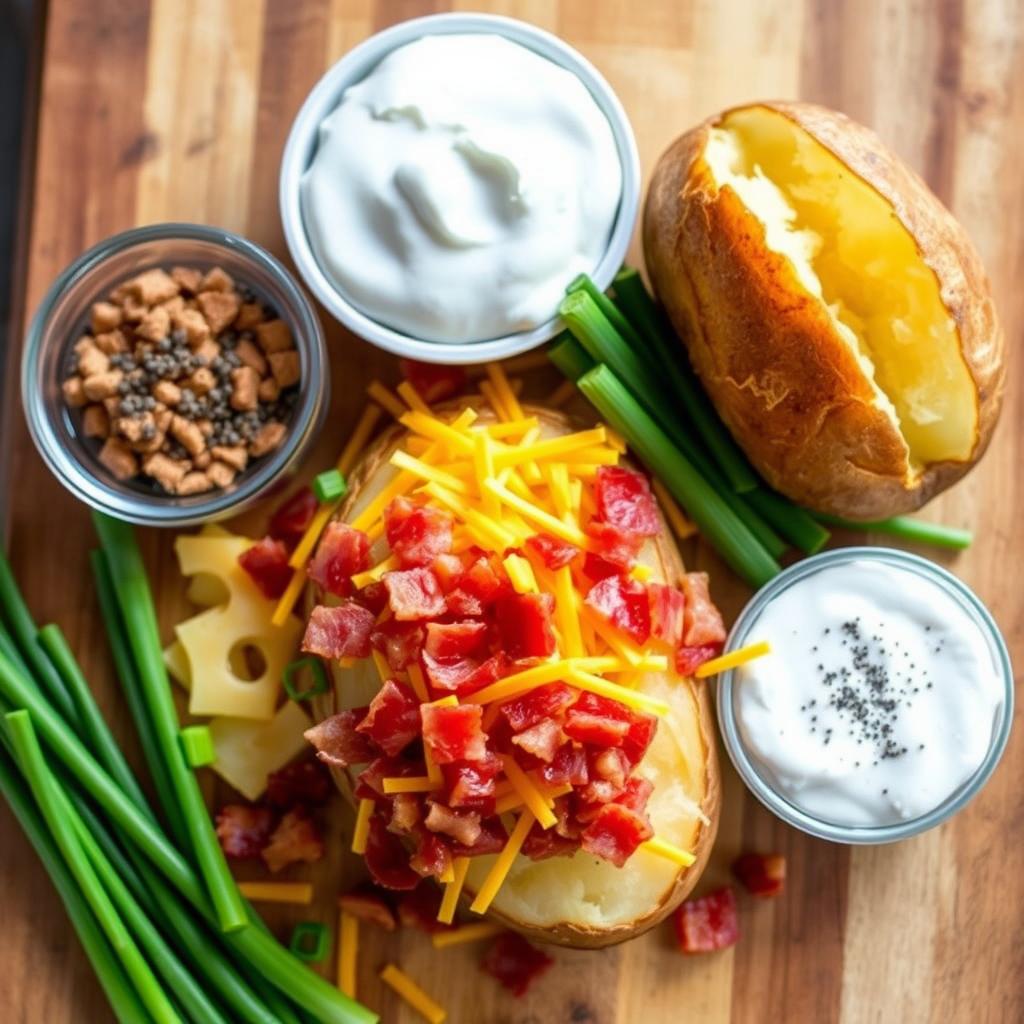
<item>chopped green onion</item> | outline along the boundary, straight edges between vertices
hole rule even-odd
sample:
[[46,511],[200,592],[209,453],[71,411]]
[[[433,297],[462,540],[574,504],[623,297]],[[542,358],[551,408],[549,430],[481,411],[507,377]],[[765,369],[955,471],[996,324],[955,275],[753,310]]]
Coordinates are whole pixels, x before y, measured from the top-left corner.
[[600,290],[587,274],[581,272],[566,288],[567,295],[582,291],[588,294],[598,308],[625,342],[638,353],[644,353],[645,347],[640,334],[608,296]]
[[743,496],[776,530],[803,552],[807,554],[815,554],[823,548],[830,538],[830,533],[808,513],[773,491],[759,487]]
[[905,516],[897,516],[882,520],[868,521],[856,521],[821,513],[815,512],[811,515],[818,521],[830,526],[856,531],[883,533],[905,540],[951,550],[963,550],[970,546],[974,537],[969,530],[947,526]]
[[548,358],[567,378],[575,382],[585,373],[596,365],[594,361],[586,351],[570,333],[566,331],[547,350]]
[[[308,700],[315,696],[327,692],[329,685],[326,672],[320,658],[313,656],[307,656],[292,661],[285,668],[282,675],[282,684],[288,695],[292,700],[300,702]],[[295,676],[304,670],[308,670],[312,680],[311,684],[302,690],[295,685]]]
[[714,489],[670,440],[607,366],[600,365],[579,380],[580,388],[604,418],[617,430],[685,508],[703,534],[734,570],[755,587],[761,586],[780,572],[780,566]]
[[347,491],[347,484],[343,475],[338,469],[334,468],[317,475],[313,482],[313,491],[318,501],[323,504],[339,501]]
[[200,767],[212,764],[216,761],[216,752],[209,726],[205,725],[193,725],[183,728],[180,732],[179,736],[186,760],[190,767]]
[[302,961],[310,963],[320,962],[325,959],[329,951],[330,933],[328,929],[323,923],[310,921],[298,922],[293,931],[289,943],[289,950]]

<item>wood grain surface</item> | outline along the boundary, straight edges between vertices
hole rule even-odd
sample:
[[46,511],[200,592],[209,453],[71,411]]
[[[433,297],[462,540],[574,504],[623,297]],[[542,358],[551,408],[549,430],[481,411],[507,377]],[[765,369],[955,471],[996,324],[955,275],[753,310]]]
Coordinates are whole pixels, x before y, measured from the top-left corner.
[[[693,960],[678,956],[666,927],[623,947],[599,953],[555,952],[557,966],[524,1000],[514,1001],[476,970],[477,948],[435,953],[417,932],[384,938],[367,932],[360,968],[360,995],[389,1022],[417,1021],[375,978],[383,959],[394,958],[448,1006],[454,1024],[668,1024],[674,1022],[1024,1021],[1024,960],[1019,939],[1024,883],[1024,740],[1017,732],[992,783],[960,816],[942,828],[892,848],[850,849],[811,840],[777,822],[728,773],[720,838],[702,889],[725,882],[731,860],[742,847],[785,852],[790,873],[785,896],[768,904],[742,900],[742,940],[733,950]],[[611,80],[633,121],[645,169],[680,131],[724,105],[754,98],[801,97],[832,105],[871,126],[920,172],[963,221],[989,269],[1011,346],[1010,388],[996,440],[980,468],[930,506],[925,515],[976,530],[977,543],[963,555],[939,558],[980,593],[1004,629],[1017,665],[1024,664],[1024,589],[1020,581],[1024,407],[1019,342],[1024,323],[1024,0],[850,0],[758,0],[560,0],[476,0],[467,6],[518,16],[556,32],[581,50]],[[25,308],[31,312],[58,271],[89,244],[131,225],[177,219],[224,225],[285,255],[276,197],[277,171],[290,121],[321,72],[361,38],[403,18],[447,8],[447,3],[349,0],[51,0],[47,16],[29,230],[23,241]],[[87,552],[95,542],[86,513],[50,477],[29,442],[18,405],[9,401],[5,413],[7,540],[29,602],[42,621],[59,621],[79,653],[112,723],[137,755],[123,702],[116,693],[87,572]],[[1,1021],[29,1024],[92,1024],[109,1020],[109,1011],[45,874],[5,808],[0,808]],[[326,319],[336,386],[332,413],[320,447],[321,462],[337,450],[360,407],[362,387],[372,374],[394,375],[393,362]],[[331,822],[332,856],[315,870],[318,905],[271,916],[282,936],[299,917],[334,921],[333,896],[353,869],[340,851],[349,825],[339,808]],[[167,536],[149,532],[143,539],[166,628],[185,607]],[[710,569],[716,597],[731,618],[749,594],[699,545],[684,553],[692,565]]]

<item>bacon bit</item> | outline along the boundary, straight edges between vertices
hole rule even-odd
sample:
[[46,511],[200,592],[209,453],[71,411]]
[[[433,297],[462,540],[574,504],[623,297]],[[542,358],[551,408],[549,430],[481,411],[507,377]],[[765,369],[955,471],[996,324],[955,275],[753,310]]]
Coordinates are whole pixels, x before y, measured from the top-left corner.
[[425,829],[421,829],[416,835],[416,849],[409,861],[409,867],[421,877],[432,877],[439,878],[445,874],[451,865],[452,854],[445,842],[432,833]]
[[288,865],[297,862],[314,863],[322,859],[324,852],[324,844],[318,828],[306,809],[300,807],[287,812],[282,818],[261,853],[262,858],[270,871],[276,873]]
[[680,949],[684,954],[695,954],[711,952],[730,947],[738,941],[739,933],[735,896],[731,887],[723,887],[700,898],[683,902],[675,912],[673,919]]
[[585,528],[585,532],[595,543],[596,550],[594,554],[604,562],[617,566],[620,572],[628,571],[633,565],[642,546],[642,537],[624,531],[609,523],[592,520]]
[[357,727],[369,710],[368,706],[346,710],[329,717],[305,732],[303,737],[316,748],[318,759],[326,764],[341,767],[372,761],[377,752],[376,747],[370,740],[357,732]]
[[633,776],[627,780],[623,791],[614,801],[639,814],[643,814],[650,797],[654,789],[654,784],[647,779],[639,776]]
[[463,812],[455,811],[441,803],[428,800],[429,811],[424,823],[427,829],[450,836],[463,846],[472,846],[481,834],[480,815],[474,812]]
[[392,810],[389,830],[398,834],[411,834],[422,818],[420,800],[415,794],[407,793],[400,793],[391,796]]
[[403,927],[415,928],[428,934],[433,934],[452,929],[452,925],[443,924],[437,920],[442,897],[441,890],[435,885],[422,881],[415,889],[405,893],[400,897],[397,908],[398,918]]
[[649,819],[621,804],[606,803],[582,834],[580,844],[585,851],[607,860],[621,868],[642,842],[654,835]]
[[623,466],[598,466],[595,488],[595,498],[598,517],[626,532],[646,537],[655,536],[660,533],[661,526],[656,504],[647,479],[643,474]]
[[507,932],[497,938],[488,950],[481,963],[481,969],[495,978],[499,983],[518,997],[523,996],[534,981],[552,966],[554,960],[516,933]]
[[389,604],[396,618],[401,621],[436,618],[445,612],[446,606],[437,578],[431,570],[424,568],[414,568],[405,570],[384,572],[382,581],[387,591]]
[[222,807],[216,814],[216,833],[225,856],[238,860],[252,859],[257,858],[268,843],[273,824],[274,815],[270,809],[264,807],[230,804]]
[[269,774],[264,799],[268,805],[279,810],[286,810],[296,805],[319,806],[327,802],[332,792],[332,779],[323,761],[312,757],[305,757]]
[[649,600],[651,627],[651,636],[655,639],[663,642],[674,648],[681,642],[684,629],[685,596],[679,589],[659,583],[647,583],[647,589]]
[[504,652],[500,652],[481,663],[471,658],[463,658],[447,663],[435,660],[424,651],[422,658],[424,669],[432,685],[438,689],[464,696],[492,683],[504,674],[508,665],[508,659]]
[[291,580],[293,570],[288,566],[289,552],[282,541],[269,537],[265,537],[238,555],[238,562],[265,598],[273,600],[280,598]]
[[732,872],[752,894],[760,898],[771,898],[780,894],[784,886],[786,871],[786,858],[780,854],[763,855],[751,852],[741,855],[732,865]]
[[620,792],[625,788],[626,780],[631,767],[623,753],[615,747],[597,752],[592,764],[592,775],[609,782]]
[[509,836],[498,816],[481,819],[481,833],[472,847],[466,847],[454,842],[451,849],[452,855],[456,857],[461,856],[471,857],[499,853],[507,843]]
[[630,727],[629,722],[575,709],[569,711],[563,726],[565,734],[578,742],[603,747],[615,747],[621,745]]
[[481,555],[467,568],[459,586],[466,594],[479,600],[486,607],[502,596],[514,592],[503,567],[498,571],[487,556]]
[[479,705],[462,705],[451,707],[432,705],[420,705],[423,739],[435,763],[443,765],[459,761],[481,761],[488,753],[486,744],[487,738],[481,727],[482,709]]
[[429,364],[402,358],[399,363],[402,375],[412,385],[423,400],[430,404],[449,398],[463,390],[466,383],[466,374],[462,367],[436,364]]
[[347,596],[351,591],[351,576],[370,568],[370,542],[366,534],[341,522],[330,522],[326,527],[314,554],[307,567],[307,576],[328,592],[337,596]]
[[488,814],[493,813],[495,801],[496,777],[501,767],[501,763],[497,757],[489,755],[485,759],[473,762],[459,761],[441,766],[449,803],[452,807],[472,810]]
[[522,854],[534,861],[543,860],[555,856],[574,855],[579,848],[578,838],[567,837],[558,832],[556,827],[545,830],[539,823],[535,823],[523,844]]
[[678,674],[684,677],[692,676],[700,666],[718,656],[722,648],[720,643],[678,647],[675,653],[675,667]]
[[691,647],[713,644],[719,645],[719,650],[726,638],[726,632],[721,614],[710,598],[708,573],[688,573],[683,577],[682,586],[686,603],[682,641],[684,645]]
[[423,646],[425,634],[423,626],[420,622],[402,622],[392,618],[377,625],[372,632],[370,639],[373,647],[383,653],[390,668],[397,672],[402,671],[417,659]]
[[420,883],[420,878],[410,865],[408,852],[400,839],[395,835],[389,832],[381,815],[376,812],[370,819],[365,856],[367,868],[372,878],[379,886],[390,890],[405,891],[414,889]]
[[339,907],[361,921],[375,925],[389,932],[396,930],[397,922],[384,892],[372,884],[363,883],[339,897]]
[[388,603],[388,593],[383,583],[378,581],[368,584],[354,595],[354,599],[373,614],[375,619],[382,613]]
[[313,608],[302,643],[302,651],[330,659],[338,659],[347,657],[364,658],[370,655],[370,637],[375,621],[374,613],[353,601],[346,601],[339,605],[331,607],[321,605]]
[[486,638],[487,628],[485,623],[478,621],[462,621],[450,623],[429,622],[426,627],[426,640],[424,649],[431,658],[439,661],[473,655],[479,651]]
[[485,609],[482,601],[459,587],[457,587],[447,594],[446,601],[447,613],[455,617],[470,617],[483,615]]
[[367,715],[356,728],[358,732],[366,734],[389,756],[396,756],[420,734],[420,705],[410,688],[394,680],[387,680],[372,699]]
[[542,720],[533,726],[519,733],[512,738],[512,743],[546,763],[551,763],[564,739],[563,732],[557,722],[549,718]]
[[[353,793],[357,798],[364,799],[378,800],[384,799],[383,778],[400,778],[423,775],[423,766],[409,760],[386,757],[378,757],[370,762],[357,778]],[[388,800],[394,799],[389,796]]]
[[586,595],[585,602],[609,622],[639,644],[645,643],[650,635],[650,613],[646,587],[637,581],[620,576],[607,578],[595,584]]
[[418,505],[403,497],[397,497],[389,505],[384,513],[385,534],[390,548],[405,568],[428,566],[438,556],[451,551],[453,520],[448,513],[434,507]]
[[544,765],[539,769],[541,778],[549,785],[556,786],[569,784],[575,787],[586,785],[589,777],[586,754],[583,748],[567,742],[558,751],[550,764]]
[[554,571],[571,563],[580,552],[579,548],[565,541],[546,534],[536,534],[526,539],[526,546],[535,552],[549,569]]
[[578,693],[561,681],[539,687],[518,698],[507,701],[501,706],[501,711],[514,731],[519,732],[531,727],[545,718],[555,718],[575,701]]
[[555,651],[556,643],[551,624],[551,618],[554,607],[554,598],[552,594],[529,593],[514,595],[502,598],[496,602],[497,623],[501,637],[502,648],[508,656],[514,660],[529,658],[542,658],[550,656]]
[[623,568],[607,560],[592,552],[587,552],[584,559],[583,572],[592,582],[598,582],[606,578],[619,575]]
[[462,560],[458,555],[448,553],[439,555],[431,562],[431,567],[438,579],[444,592],[448,595],[457,585],[458,581],[462,578],[464,571]]
[[311,488],[303,487],[290,496],[274,513],[269,523],[268,530],[270,536],[285,543],[289,550],[297,545],[312,522],[319,504]]
[[658,727],[658,720],[655,716],[643,713],[631,713],[630,722],[630,728],[620,748],[629,761],[631,765],[636,765],[641,761],[654,738]]

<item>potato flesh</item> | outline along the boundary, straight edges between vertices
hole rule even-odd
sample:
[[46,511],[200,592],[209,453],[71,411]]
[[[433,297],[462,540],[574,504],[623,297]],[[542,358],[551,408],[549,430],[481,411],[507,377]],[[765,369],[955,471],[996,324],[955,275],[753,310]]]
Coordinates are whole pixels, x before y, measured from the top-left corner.
[[801,285],[826,305],[841,336],[857,354],[866,375],[875,385],[878,405],[892,415],[907,443],[912,474],[932,462],[967,460],[972,454],[978,427],[977,392],[961,352],[957,328],[942,301],[937,278],[921,257],[913,237],[898,219],[888,201],[846,167],[806,131],[783,115],[762,107],[733,112],[711,131],[704,156],[718,187],[729,185],[764,226],[767,246],[789,257]]

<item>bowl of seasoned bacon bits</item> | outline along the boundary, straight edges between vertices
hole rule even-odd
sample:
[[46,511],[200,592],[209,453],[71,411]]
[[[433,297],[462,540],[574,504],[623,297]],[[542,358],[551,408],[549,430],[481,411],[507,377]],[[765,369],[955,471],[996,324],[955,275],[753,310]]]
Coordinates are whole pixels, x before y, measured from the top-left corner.
[[225,230],[186,224],[164,224],[134,230],[109,238],[78,258],[55,282],[30,326],[22,368],[23,398],[32,436],[45,461],[65,486],[91,506],[130,521],[154,525],[183,525],[235,513],[265,493],[280,476],[296,466],[315,435],[326,409],[328,379],[321,328],[309,303],[283,266],[265,250]]

